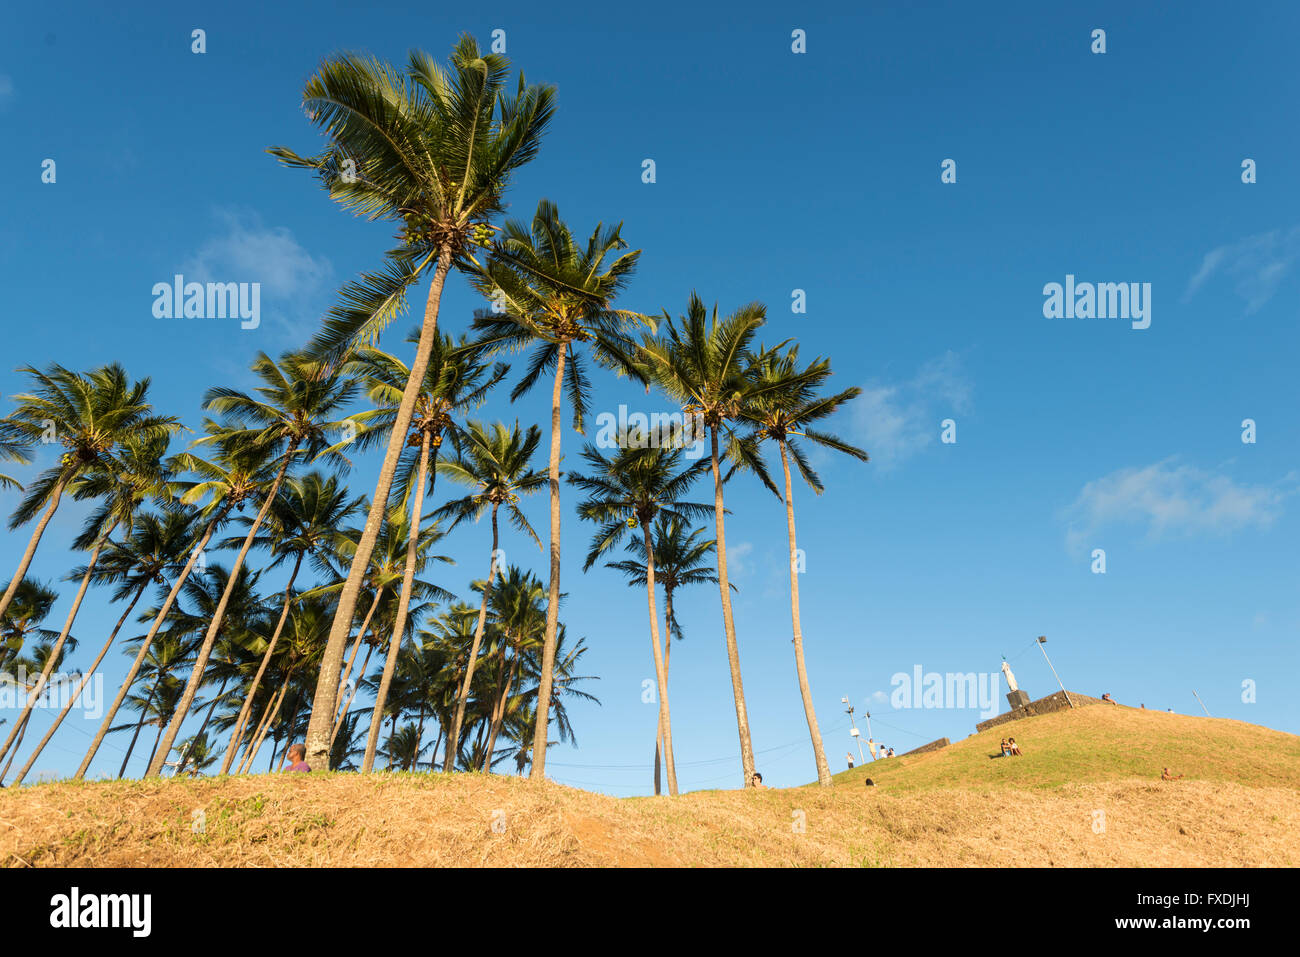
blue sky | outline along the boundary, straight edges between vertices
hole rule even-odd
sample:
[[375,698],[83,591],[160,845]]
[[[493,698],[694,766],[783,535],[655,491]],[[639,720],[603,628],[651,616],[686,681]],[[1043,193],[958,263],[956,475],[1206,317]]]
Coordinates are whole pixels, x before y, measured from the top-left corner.
[[[115,359],[152,380],[155,404],[198,427],[202,392],[215,384],[250,387],[249,360],[305,343],[341,283],[378,263],[392,232],[341,213],[304,174],[279,167],[265,148],[318,146],[299,104],[302,84],[323,56],[348,48],[401,62],[414,44],[444,59],[459,33],[505,30],[507,53],[529,78],[558,86],[559,111],[541,152],[510,189],[511,215],[525,219],[548,196],[578,233],[614,220],[643,255],[626,307],[680,313],[692,288],[727,311],[756,298],[769,306],[768,342],[796,335],[803,355],[830,355],[838,383],[865,389],[835,425],[874,461],[820,460],[826,494],[797,488],[803,620],[811,682],[832,767],[840,769],[850,742],[841,696],[872,712],[874,736],[899,750],[973,731],[976,709],[895,709],[888,699],[896,672],[995,672],[1004,654],[1033,697],[1056,687],[1032,639],[1041,633],[1069,689],[1191,714],[1196,690],[1214,715],[1300,732],[1291,684],[1297,673],[1300,482],[1296,310],[1300,256],[1293,4],[1179,4],[1176,14],[1127,4],[863,5],[662,4],[567,12],[510,2],[454,14],[420,4],[138,5],[129,12],[59,2],[7,10],[0,36],[0,275],[4,288],[0,415],[25,384],[15,367],[54,361],[79,369]],[[546,766],[555,780],[618,794],[647,793],[656,711],[641,701],[641,682],[653,675],[642,596],[606,570],[580,571],[588,539],[566,490],[564,586],[569,629],[586,638],[600,706],[573,706],[580,749],[555,748]],[[767,491],[740,479],[727,490],[740,653],[759,767],[771,785],[798,785],[816,776],[794,676],[782,507]],[[716,589],[679,595],[687,637],[673,649],[670,689],[682,787],[737,786],[740,762]],[[153,318],[151,286],[178,273],[263,283],[262,326]],[[1125,320],[1044,319],[1045,284],[1081,281],[1151,283],[1151,327],[1136,331]],[[69,506],[55,520],[31,573],[55,580],[74,563],[66,548],[84,513]],[[463,594],[480,569],[486,529],[466,526],[448,541],[460,564],[439,582]],[[83,642],[70,664],[86,666],[119,612],[92,591],[74,632]],[[73,770],[97,722],[69,720],[36,770]],[[595,410],[662,408],[636,388],[599,376]],[[441,328],[463,331],[478,301],[455,279],[443,301]],[[541,394],[511,406],[502,391],[482,415],[543,423]],[[0,569],[13,569],[27,537],[0,532]],[[505,542],[511,560],[545,570],[543,555],[520,539]],[[372,488],[375,462],[361,461],[352,478],[359,492]],[[110,697],[125,663],[113,652],[105,676]],[[413,320],[400,320],[384,340],[396,352]],[[117,769],[113,739],[91,773]],[[957,443],[940,442],[940,422],[955,419]],[[193,29],[206,30],[207,53],[191,53]],[[806,291],[807,313],[791,313],[792,290]],[[1106,574],[1092,573],[1092,549],[1105,549]],[[943,160],[956,161],[957,182],[940,182]],[[806,53],[791,52],[793,30],[806,30]],[[40,181],[45,158],[56,160],[56,183]],[[1245,418],[1256,420],[1257,442],[1241,442]],[[1257,183],[1242,183],[1244,159],[1256,161]],[[1090,52],[1096,28],[1106,30],[1106,53]],[[528,513],[545,529],[545,502],[534,500]],[[656,161],[656,183],[641,181],[645,158]],[[76,587],[63,583],[58,623]],[[581,439],[564,435],[570,466]],[[49,719],[38,713],[28,746]]]

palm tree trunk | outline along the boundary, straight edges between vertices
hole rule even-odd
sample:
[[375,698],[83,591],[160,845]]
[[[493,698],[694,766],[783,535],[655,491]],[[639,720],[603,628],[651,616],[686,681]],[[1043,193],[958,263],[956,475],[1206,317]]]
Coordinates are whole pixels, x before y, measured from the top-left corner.
[[285,595],[281,613],[271,639],[263,655],[261,662],[239,712],[226,751],[220,771],[221,776],[227,774],[243,734],[251,709],[253,698],[267,669],[288,616],[292,601],[292,588],[306,553],[299,552],[289,579],[285,587]]
[[224,508],[209,522],[183,570],[177,578],[150,628],[115,699],[79,767],[73,779],[81,781],[110,728],[118,710],[125,699],[149,651],[153,641],[165,618],[169,614],[177,596],[218,524],[225,518],[228,508]]
[[[331,750],[337,736],[343,725],[351,706],[357,694],[359,688],[359,684],[353,687],[349,696],[343,704],[342,710],[332,731],[331,738]],[[363,676],[375,647],[374,643],[367,646],[367,653],[363,660],[360,672]]]
[[0,771],[0,782],[8,774],[9,768],[18,752],[18,746],[20,746],[25,734],[27,723],[26,719],[22,719],[18,724],[15,729],[17,733],[17,742],[15,746],[14,751],[10,756],[4,767],[3,771]]
[[671,741],[671,729],[666,667],[660,643],[655,585],[655,564],[651,537],[650,522],[642,522],[643,537],[646,553],[647,592],[654,663],[657,677],[659,706],[659,724],[662,730],[667,781],[670,796],[676,796],[678,792],[674,758]]
[[[492,726],[489,734],[483,771],[491,771],[491,756],[494,750],[497,737],[504,722],[504,715],[512,688],[520,667],[521,655],[517,653],[511,661],[509,674],[506,678],[494,716]],[[505,662],[503,657],[502,663],[503,669]]]
[[261,714],[253,728],[253,733],[248,737],[247,742],[241,744],[244,748],[244,753],[235,769],[235,774],[242,774],[248,762],[248,756],[251,751],[252,744],[259,736],[264,726],[277,694],[274,690],[269,696]]
[[563,380],[568,342],[563,341],[559,343],[551,412],[551,443],[549,463],[550,517],[550,576],[545,633],[536,707],[538,718],[534,734],[533,757],[530,780],[544,781],[550,708],[553,684],[554,660],[557,646],[558,612],[560,597],[561,541],[560,481],[561,405]]
[[[670,658],[672,643],[672,623],[673,619],[672,588],[666,588],[664,663],[665,682],[668,678],[670,671]],[[662,721],[660,721],[657,728],[654,764],[654,793],[658,796],[661,792],[660,776],[661,756],[663,745],[662,730]]]
[[158,688],[161,684],[163,677],[162,671],[160,672],[143,705],[132,739],[125,756],[117,777],[119,781],[123,776],[143,726],[148,709],[153,700]]
[[224,693],[229,681],[229,674],[223,678],[218,690],[218,694],[214,698],[207,711],[205,717],[198,730],[192,738],[196,741],[205,734],[206,728],[211,719],[216,706],[224,695]]
[[448,738],[449,744],[443,770],[449,773],[454,769],[454,760],[459,742],[462,725],[478,654],[484,630],[490,596],[496,573],[496,559],[499,547],[498,514],[499,503],[494,502],[491,513],[492,539],[489,574],[484,589],[476,628],[469,655],[466,673],[458,694],[455,714]]
[[190,677],[163,740],[162,755],[156,755],[153,763],[146,772],[145,777],[158,776],[202,682],[211,651],[223,622],[229,600],[237,586],[239,573],[256,536],[279,490],[299,443],[295,438],[289,445],[282,464],[249,531],[230,571],[227,583],[208,628]]
[[422,391],[429,360],[437,334],[437,323],[440,298],[451,263],[451,250],[445,247],[440,254],[431,284],[418,346],[391,434],[365,526],[339,599],[339,603],[323,655],[306,738],[306,761],[314,767],[328,767],[329,745],[338,696],[335,680],[341,669],[343,656],[365,576],[385,517],[389,492],[418,398]]
[[[291,740],[293,732],[293,728],[301,709],[301,703],[302,696],[298,695],[295,699],[295,704],[294,709],[285,728],[285,741],[286,745]],[[283,752],[280,752],[280,767],[283,768],[284,761],[287,759],[287,745]],[[277,736],[275,748],[277,752],[280,750],[280,741]],[[273,753],[270,767],[275,767],[275,754]],[[327,765],[326,770],[330,770]]]
[[833,784],[816,716],[805,664],[799,605],[798,572],[796,566],[796,531],[792,495],[792,485],[786,443],[779,442],[785,482],[785,499],[787,518],[790,566],[792,626],[797,677],[814,752],[819,784],[824,787]]
[[158,734],[155,739],[150,755],[148,764],[151,764],[158,751],[158,745],[165,727],[165,720],[160,714],[158,721]]
[[[339,682],[338,697],[341,699],[351,677],[357,654],[362,644],[369,633],[372,618],[378,606],[384,589],[382,585],[376,592],[370,607],[358,633],[357,639],[354,643],[345,668]],[[335,717],[331,737],[332,742],[350,703],[357,691],[354,685],[351,694],[340,710],[339,714]],[[363,676],[374,646],[370,644],[359,675]]]
[[5,757],[14,741],[15,735],[25,727],[35,702],[44,688],[52,671],[61,660],[61,653],[89,586],[91,578],[104,545],[117,526],[119,521],[115,520],[98,540],[92,552],[87,568],[59,636],[47,657],[38,680],[29,695],[18,720],[0,750],[0,758]]
[[400,653],[400,649],[407,623],[414,582],[415,567],[418,555],[425,487],[428,478],[431,438],[428,430],[422,430],[420,454],[417,476],[418,484],[414,491],[409,520],[408,539],[402,587],[395,623],[385,664],[378,689],[362,769],[363,774],[372,769],[382,722],[382,713]]
[[126,619],[146,590],[148,582],[146,581],[139,587],[88,671],[84,673],[76,690],[30,756],[13,783],[15,785],[20,784],[67,715],[104,659]]
[[275,699],[274,704],[266,718],[258,736],[252,745],[239,772],[251,771],[251,767],[256,758],[257,753],[267,734],[273,725],[290,685],[291,679],[291,674],[287,674],[279,692]]
[[58,506],[66,483],[66,478],[60,478],[52,492],[50,502],[33,531],[15,574],[0,600],[0,618],[5,613],[11,602],[30,565],[43,534]]
[[739,661],[738,650],[731,603],[727,567],[724,516],[724,502],[722,478],[720,468],[717,425],[710,425],[712,471],[715,489],[715,522],[718,562],[718,576],[726,642],[737,720],[745,787],[751,786],[755,766]]

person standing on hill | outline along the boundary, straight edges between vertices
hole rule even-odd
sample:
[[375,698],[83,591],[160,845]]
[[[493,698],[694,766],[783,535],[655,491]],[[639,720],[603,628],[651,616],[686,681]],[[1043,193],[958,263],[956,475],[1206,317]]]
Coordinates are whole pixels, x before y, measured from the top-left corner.
[[852,769],[854,766],[854,762],[850,751],[846,753],[847,765],[848,769]]

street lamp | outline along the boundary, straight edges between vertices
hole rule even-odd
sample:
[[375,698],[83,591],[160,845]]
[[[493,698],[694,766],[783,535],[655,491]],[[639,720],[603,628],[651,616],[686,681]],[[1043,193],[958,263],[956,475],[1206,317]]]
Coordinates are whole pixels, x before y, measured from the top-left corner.
[[1070,708],[1073,710],[1074,706],[1069,694],[1046,653],[1045,644],[1047,640],[1045,636],[1038,636],[1037,641],[1054,676],[1056,677]]
[[[851,729],[850,735],[856,739],[859,750],[860,764],[865,765],[865,759],[863,755],[860,737],[860,733],[853,719],[854,708],[846,695],[840,700],[848,706],[846,710],[850,717]],[[868,724],[869,722],[869,713],[868,715]]]

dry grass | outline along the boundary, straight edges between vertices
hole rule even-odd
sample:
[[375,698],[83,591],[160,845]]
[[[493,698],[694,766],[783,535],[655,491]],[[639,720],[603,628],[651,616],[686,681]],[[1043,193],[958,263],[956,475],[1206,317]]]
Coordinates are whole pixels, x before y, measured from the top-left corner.
[[[1253,726],[1173,716],[1095,707],[1016,723],[933,754],[878,763],[869,770],[881,786],[863,787],[864,768],[839,776],[834,789],[699,792],[676,798],[616,799],[556,785],[485,775],[377,774],[287,775],[201,780],[45,784],[0,794],[0,861],[11,866],[1232,866],[1300,864],[1297,738]],[[1077,764],[1078,741],[1092,742],[1105,755],[1117,735],[1137,749],[1143,740],[1157,749],[1170,734],[1192,738],[1181,761],[1161,753],[1138,757],[1146,773],[1132,775],[1130,759]],[[980,753],[1006,729],[1026,748],[1025,758],[990,760]],[[1230,739],[1244,760],[1236,781],[1224,758]],[[1165,763],[1188,776],[1166,784],[1156,778]],[[191,830],[195,810],[205,813],[202,834]],[[1106,814],[1104,832],[1093,831],[1098,809]]]

